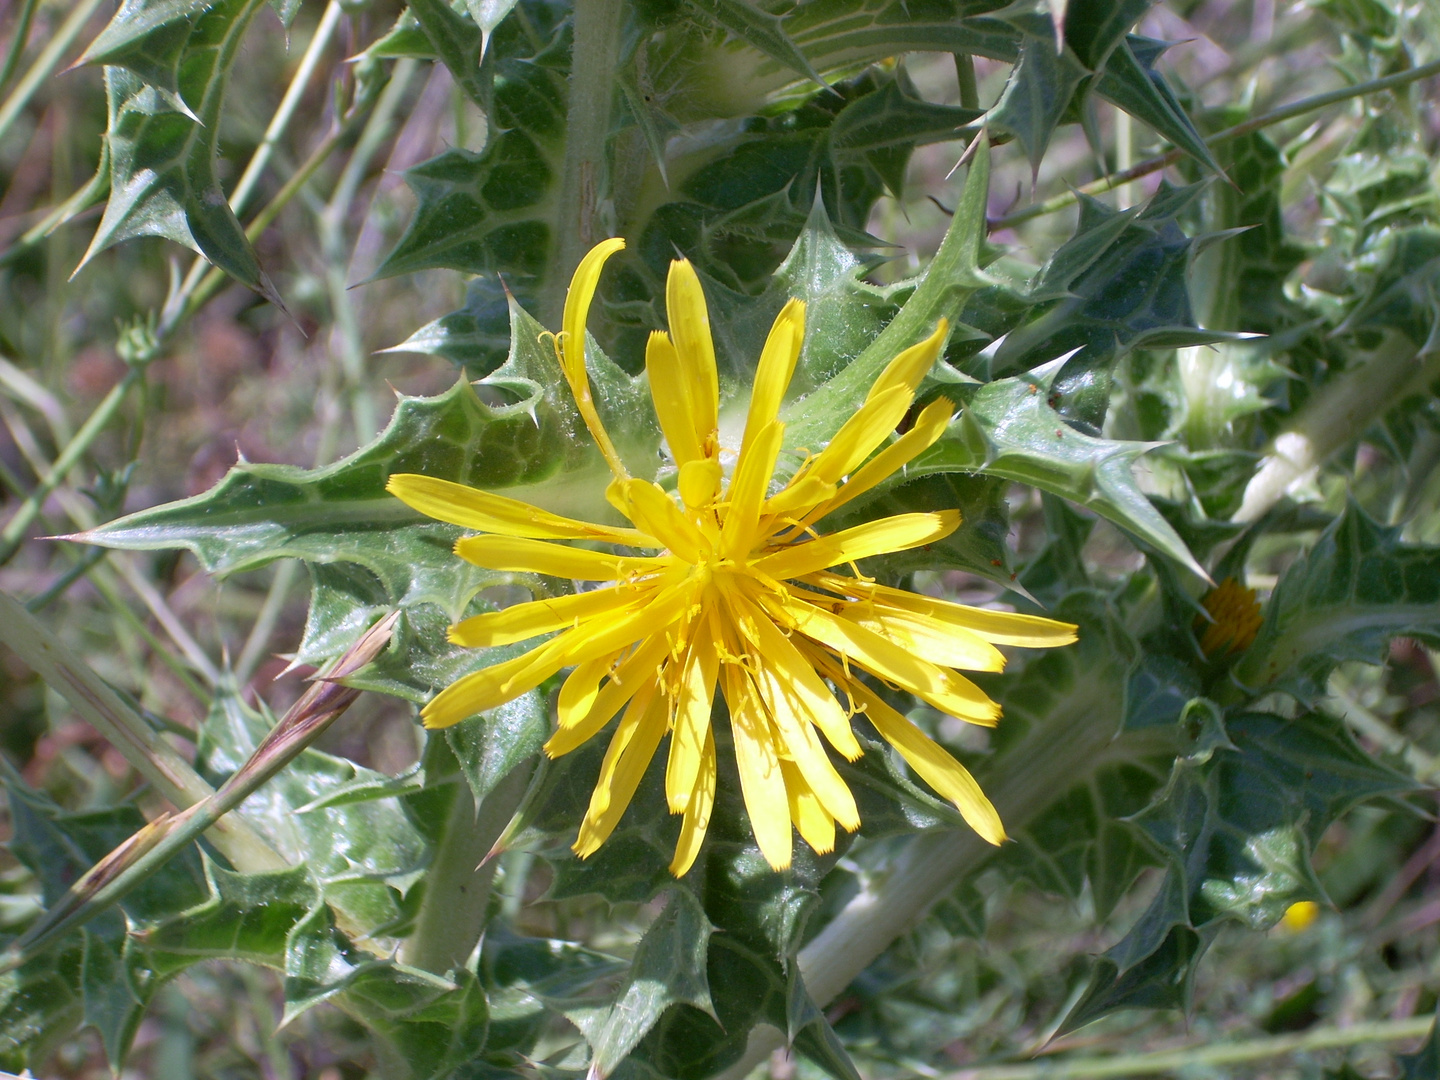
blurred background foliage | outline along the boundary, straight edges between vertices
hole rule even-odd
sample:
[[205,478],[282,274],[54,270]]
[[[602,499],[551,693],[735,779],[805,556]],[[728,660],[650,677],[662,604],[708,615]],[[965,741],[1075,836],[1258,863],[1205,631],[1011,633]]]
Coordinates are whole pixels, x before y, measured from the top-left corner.
[[[371,691],[245,804],[238,833],[187,846],[122,899],[0,975],[0,1068],[58,1077],[707,1076],[754,1066],[773,1075],[1034,1077],[1102,1075],[1435,1077],[1435,1041],[1413,1059],[1440,993],[1440,856],[1433,791],[1440,778],[1440,189],[1440,9],[1426,0],[908,0],[602,0],[330,1],[11,0],[0,14],[0,558],[0,590],[28,608],[0,611],[6,849],[0,860],[0,923],[11,959],[94,863],[158,815],[233,776],[324,665],[383,611],[400,610],[393,645],[350,684]],[[609,360],[595,375],[626,452],[659,460],[637,373],[669,259],[684,252],[703,274],[729,394],[741,393],[765,326],[787,295],[807,297],[812,321],[791,428],[823,440],[846,408],[844,372],[863,367],[886,326],[947,315],[958,326],[928,389],[963,406],[949,437],[855,515],[960,506],[967,526],[943,545],[874,571],[962,601],[1048,609],[1083,626],[1081,643],[986,681],[1007,715],[993,737],[905,701],[911,716],[977,770],[1016,840],[993,854],[878,749],[849,770],[866,824],[851,846],[777,877],[759,865],[727,782],[702,866],[678,886],[663,873],[675,827],[646,789],[609,847],[582,865],[566,851],[599,750],[530,775],[549,717],[544,693],[427,739],[412,705],[479,659],[442,643],[449,618],[522,595],[527,582],[456,567],[446,531],[383,509],[383,475],[415,465],[497,487],[544,483],[577,515],[595,464],[534,335],[556,315],[577,256],[604,235],[626,236],[591,325]],[[1203,570],[1257,590],[1260,625],[1212,638]],[[926,864],[946,868],[931,890],[876,916]],[[880,928],[837,967],[834,935],[866,918]],[[501,857],[470,877],[518,805]],[[788,1029],[795,1055],[756,1035],[760,1023]],[[105,547],[43,539],[86,530]]]

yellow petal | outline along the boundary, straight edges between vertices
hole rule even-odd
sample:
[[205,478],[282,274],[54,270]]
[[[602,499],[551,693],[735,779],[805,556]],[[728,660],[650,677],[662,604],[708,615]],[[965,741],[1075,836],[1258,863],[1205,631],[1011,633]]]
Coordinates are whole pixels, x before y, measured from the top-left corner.
[[735,665],[725,663],[725,695],[730,711],[734,748],[743,797],[758,846],[772,869],[783,870],[790,866],[792,853],[791,823],[787,793],[768,719],[747,674]]
[[666,710],[663,695],[656,693],[642,705],[640,697],[633,700],[613,738],[600,772],[588,811],[572,849],[583,859],[593,854],[608,838],[623,816],[665,732]]
[[706,546],[705,538],[693,523],[687,520],[673,500],[659,486],[648,480],[632,479],[624,484],[624,495],[630,517],[658,539],[671,551],[687,562],[694,563],[700,561],[702,551]]
[[981,609],[831,573],[818,573],[809,578],[812,582],[837,593],[863,598],[872,597],[889,605],[921,614],[945,624],[965,629],[995,644],[1034,648],[1051,648],[1073,643],[1077,638],[1077,625],[1038,616]]
[[688,461],[679,468],[678,489],[686,506],[695,509],[707,506],[718,496],[723,475],[723,471],[719,461],[711,458]]
[[805,305],[803,301],[791,298],[782,309],[773,324],[764,347],[755,373],[744,435],[742,439],[742,451],[768,424],[777,419],[779,408],[793,375],[803,342],[805,321]]
[[386,483],[387,490],[413,509],[432,518],[474,530],[508,536],[541,539],[589,539],[640,547],[662,547],[654,539],[634,529],[617,528],[565,518],[526,503],[449,481],[417,474],[393,474]]
[[968,770],[906,718],[858,680],[846,680],[846,686],[879,733],[896,749],[915,772],[939,794],[954,804],[971,827],[987,842],[998,845],[1007,838],[998,813]]
[[[830,603],[831,609],[868,630],[872,631],[934,664],[973,671],[999,672],[1004,670],[1006,659],[993,645],[969,630],[947,625],[919,614],[866,601]],[[807,593],[802,596],[813,603],[827,603],[827,598]]]
[[565,680],[558,695],[557,710],[562,715],[577,715],[589,712],[598,696],[600,682],[609,675],[619,655],[618,652],[599,656],[576,666]]
[[444,689],[422,709],[421,716],[425,726],[430,729],[447,727],[476,714],[496,707],[534,688],[564,666],[565,660],[547,643],[517,657],[479,670],[463,677]]
[[817,476],[805,475],[794,480],[778,493],[765,502],[763,512],[766,516],[791,514],[798,510],[805,511],[831,501],[837,494],[836,485]]
[[667,802],[672,812],[684,811],[695,788],[702,764],[702,751],[710,737],[710,725],[714,690],[719,668],[719,656],[712,615],[700,620],[694,628],[676,696],[672,734],[666,777]]
[[651,590],[620,585],[513,605],[502,610],[475,615],[449,628],[448,638],[454,644],[471,648],[500,646],[575,626],[579,620],[621,612],[645,601]]
[[878,395],[873,395],[849,418],[822,452],[812,460],[804,475],[817,477],[828,483],[836,483],[854,470],[889,436],[904,417],[913,400],[913,390],[898,386]]
[[874,555],[909,549],[944,538],[960,526],[959,511],[947,510],[934,513],[914,513],[883,518],[806,542],[789,545],[756,561],[755,569],[778,580],[792,579],[842,563],[860,560]]
[[853,473],[831,501],[823,507],[822,513],[828,513],[854,499],[902,468],[941,437],[947,428],[954,406],[946,399],[942,398],[930,403],[919,415],[913,427],[893,443],[883,449]]
[[[835,749],[850,761],[857,760],[863,752],[852,730],[846,713],[830,690],[816,674],[813,667],[786,635],[777,628],[769,615],[754,604],[741,600],[736,622],[754,644],[752,655],[757,684],[766,695],[766,702],[782,735],[789,735],[781,719],[780,701],[787,703],[789,712],[816,725]],[[843,823],[853,819],[839,810],[840,806],[854,807],[848,791],[832,809],[835,818]]]
[[522,571],[582,580],[611,581],[658,572],[673,564],[673,560],[651,557],[627,557],[544,541],[493,535],[463,537],[455,546],[455,554],[474,564],[491,570]]
[[614,715],[644,688],[657,686],[659,667],[664,660],[669,647],[666,637],[662,634],[647,639],[617,665],[610,678],[600,688],[594,699],[585,710],[562,710],[559,715],[559,728],[543,746],[546,755],[554,759],[574,750],[603,729]]
[[701,437],[697,435],[694,409],[689,397],[691,386],[684,376],[678,354],[668,335],[661,331],[653,331],[647,342],[645,361],[652,399],[662,430],[675,461],[681,466],[704,457]]
[[565,301],[560,352],[562,369],[569,384],[579,412],[615,476],[625,478],[628,474],[595,409],[585,362],[585,341],[587,317],[604,263],[611,256],[626,246],[623,238],[610,238],[596,245],[582,259],[573,276]]
[[704,448],[718,426],[718,377],[706,303],[698,277],[689,260],[672,260],[667,278],[666,297],[671,336],[680,362],[680,370],[686,385],[697,442]]
[[682,877],[692,866],[699,852],[706,834],[713,806],[716,786],[716,768],[713,732],[708,729],[696,782],[686,804],[681,831],[669,869],[674,877]]
[[721,551],[725,557],[738,560],[744,558],[757,541],[760,513],[783,439],[784,425],[776,420],[758,434],[738,459],[726,497],[728,503],[721,535]]
[[933,366],[941,351],[948,328],[948,321],[942,318],[929,338],[900,352],[876,379],[867,396],[867,402],[896,387],[903,387],[914,393]]
[[830,610],[792,598],[786,602],[767,601],[777,618],[786,619],[803,634],[870,672],[917,695],[941,711],[973,723],[992,726],[1000,715],[1000,708],[968,679],[917,656]]
[[791,819],[801,836],[817,854],[828,854],[835,849],[835,822],[810,788],[800,770],[793,763],[782,760],[780,764],[785,783]]

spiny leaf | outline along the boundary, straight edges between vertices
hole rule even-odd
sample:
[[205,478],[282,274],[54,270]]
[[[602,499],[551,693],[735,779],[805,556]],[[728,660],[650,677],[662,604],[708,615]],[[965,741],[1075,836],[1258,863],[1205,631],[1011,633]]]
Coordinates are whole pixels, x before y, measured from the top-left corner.
[[1098,94],[1150,126],[1160,135],[1213,172],[1221,172],[1219,164],[1161,74],[1155,68],[1155,61],[1169,47],[1167,43],[1130,35],[1111,52],[1095,89]]
[[1010,19],[1024,34],[1019,57],[999,100],[989,113],[988,120],[994,128],[1012,134],[1025,150],[1033,170],[1037,172],[1054,130],[1061,120],[1077,88],[1088,73],[1085,67],[1070,49],[1057,52],[1053,28],[1049,17],[1037,13]]
[[1153,4],[1154,0],[1070,0],[1066,8],[1064,24],[1064,41],[1086,68],[1095,71],[1105,67],[1114,50],[1123,40],[1128,32]]
[[1254,642],[1234,668],[1234,678],[1257,693],[1278,689],[1309,703],[1322,694],[1330,672],[1343,660],[1382,663],[1389,641],[1402,635],[1440,646],[1440,548],[1403,544],[1400,528],[1387,528],[1374,522],[1352,503],[1303,557],[1290,566],[1266,606],[1265,620]]
[[823,81],[785,30],[782,19],[758,8],[745,0],[685,0],[687,6],[765,55],[800,75],[818,83]]
[[[437,55],[447,67],[458,85],[478,104],[486,104],[486,87],[480,73],[480,63],[487,30],[456,12],[445,0],[410,0],[409,10],[418,22]],[[509,0],[512,8],[515,0]]]

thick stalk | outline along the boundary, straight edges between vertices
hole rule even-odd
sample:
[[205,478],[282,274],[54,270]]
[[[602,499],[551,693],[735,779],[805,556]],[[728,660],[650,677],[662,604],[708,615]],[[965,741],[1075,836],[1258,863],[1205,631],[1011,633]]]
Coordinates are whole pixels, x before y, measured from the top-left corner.
[[[1268,127],[1347,100],[1396,88],[1440,74],[1440,60],[1401,73],[1310,97],[1253,118],[1209,136],[1204,142],[1212,147]],[[991,221],[988,225],[992,231],[1009,228],[1024,221],[1063,209],[1075,203],[1080,195],[1098,195],[1175,164],[1185,155],[1177,149],[1149,159],[1099,180]]]
[[1294,1034],[1281,1035],[1229,1043],[1212,1043],[1149,1053],[1098,1058],[1062,1059],[1049,1058],[1026,1064],[973,1068],[947,1075],[946,1080],[1107,1080],[1120,1077],[1169,1074],[1242,1064],[1292,1054],[1373,1043],[1401,1042],[1421,1038],[1434,1026],[1434,1019],[1428,1016],[1350,1025],[1346,1027],[1325,1027]]
[[[973,872],[995,851],[970,830],[956,830],[917,836],[902,851],[888,872],[867,884],[818,935],[799,952],[799,964],[808,990],[818,1005],[825,1006],[936,902]],[[983,782],[1004,821],[1013,828],[1025,825],[1090,771],[1109,761],[1166,752],[1166,734],[1160,729],[1139,732],[1117,740],[1113,695],[1097,681],[1090,694],[1076,693],[1044,724],[1038,726]],[[783,1036],[773,1028],[757,1027],[742,1061],[721,1075],[724,1080],[739,1080],[783,1043]]]
[[618,62],[623,7],[621,0],[576,0],[573,19],[574,37],[566,132],[566,150],[562,168],[556,241],[546,280],[541,322],[558,326],[567,283],[582,256],[602,235],[598,216],[600,197],[606,181],[605,153],[611,126],[612,99]]
[[[171,745],[45,627],[8,594],[0,593],[0,641],[12,649],[45,683],[69,701],[79,715],[92,726],[165,798],[182,809],[212,797],[215,791]],[[237,869],[252,872],[285,868],[287,864],[260,836],[238,819],[228,818],[210,823],[208,837]]]
[[74,44],[104,0],[81,0],[47,44],[12,92],[0,106],[0,139],[2,139],[42,84],[53,75],[61,60]]
[[1247,487],[1240,508],[1233,517],[1236,522],[1252,522],[1262,516],[1293,487],[1306,481],[1327,458],[1359,437],[1374,422],[1407,395],[1423,391],[1428,383],[1440,376],[1440,351],[1425,354],[1406,336],[1391,331],[1369,360],[1324,387],[1304,408],[1287,431],[1278,436]]
[[102,401],[56,459],[53,465],[41,478],[37,485],[0,532],[0,563],[7,562],[23,544],[27,532],[47,498],[63,480],[114,417],[131,389],[143,379],[143,371],[132,367]]
[[532,767],[522,764],[505,777],[483,800],[478,813],[468,784],[461,780],[456,782],[456,795],[425,879],[425,891],[413,934],[404,941],[400,956],[405,964],[441,975],[463,966],[477,943],[483,930],[498,858],[481,863],[510,820],[524,795]]

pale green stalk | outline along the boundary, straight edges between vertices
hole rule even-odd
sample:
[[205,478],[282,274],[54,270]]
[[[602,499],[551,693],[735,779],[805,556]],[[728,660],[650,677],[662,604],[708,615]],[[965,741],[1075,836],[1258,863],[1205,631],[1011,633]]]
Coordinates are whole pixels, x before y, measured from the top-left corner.
[[52,77],[64,56],[71,48],[90,20],[101,7],[104,0],[81,0],[49,41],[15,88],[0,106],[0,140],[4,137],[42,84]]
[[[0,593],[0,641],[14,651],[47,685],[67,699],[79,715],[94,728],[164,797],[183,809],[211,797],[215,792],[184,758],[95,673],[19,603],[5,593]],[[208,821],[211,842],[238,868],[250,872],[279,869],[286,865],[279,855],[241,820]]]
[[[1398,88],[1440,74],[1440,60],[1407,71],[1313,96],[1276,109],[1216,133],[1205,139],[1206,144],[1212,147],[1320,109],[1370,94]],[[992,231],[1011,227],[1025,221],[1063,209],[1075,203],[1081,195],[1098,195],[1175,164],[1183,158],[1183,152],[1177,149],[1138,163],[1132,167],[994,220],[989,224]]]
[[1404,1019],[1361,1023],[1343,1027],[1323,1027],[1295,1034],[1280,1035],[1228,1043],[1213,1043],[1141,1054],[1068,1059],[1051,1057],[1024,1064],[972,1068],[947,1074],[944,1080],[1107,1080],[1118,1077],[1186,1073],[1249,1063],[1287,1055],[1375,1043],[1403,1042],[1424,1037],[1435,1024],[1432,1017],[1413,1017]]
[[573,19],[574,39],[566,130],[566,143],[558,202],[560,209],[555,245],[544,285],[545,298],[541,307],[542,323],[558,327],[568,281],[584,253],[605,234],[598,218],[601,196],[607,185],[606,152],[618,63],[623,6],[621,0],[576,0]]

